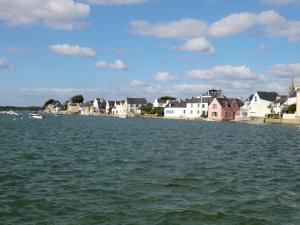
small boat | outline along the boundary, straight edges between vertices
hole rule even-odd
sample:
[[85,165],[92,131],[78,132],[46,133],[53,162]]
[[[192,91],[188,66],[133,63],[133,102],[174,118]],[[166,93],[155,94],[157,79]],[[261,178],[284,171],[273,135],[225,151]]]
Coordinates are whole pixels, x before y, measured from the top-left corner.
[[8,115],[18,116],[20,115],[20,114],[14,111],[8,111],[4,113]]
[[31,113],[30,115],[29,113],[29,118],[34,119],[41,119],[46,118],[42,115],[37,113]]
[[119,118],[127,118],[127,115],[118,115]]

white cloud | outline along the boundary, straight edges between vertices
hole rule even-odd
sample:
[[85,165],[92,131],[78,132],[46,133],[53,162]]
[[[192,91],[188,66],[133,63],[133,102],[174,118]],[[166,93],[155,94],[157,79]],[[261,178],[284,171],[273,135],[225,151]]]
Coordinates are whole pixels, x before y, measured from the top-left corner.
[[96,68],[101,69],[108,69],[121,70],[125,70],[127,68],[125,64],[122,60],[117,60],[112,63],[111,63],[104,61],[100,60],[102,61],[98,61],[95,65]]
[[282,78],[291,78],[292,74],[293,75],[296,77],[300,77],[300,63],[296,64],[279,64],[271,66],[270,69],[266,72],[270,75],[271,75]]
[[205,55],[209,55],[214,54],[215,50],[209,42],[204,38],[196,38],[194,39],[189,40],[179,48],[182,50],[189,51],[191,51],[198,52]]
[[164,23],[151,24],[146,21],[140,20],[130,22],[132,32],[139,35],[149,36],[153,36],[159,38],[168,38],[181,39],[186,40],[205,35],[207,33],[208,29],[206,22],[189,18],[185,18],[178,21],[175,21]]
[[69,56],[77,56],[92,57],[96,56],[96,51],[90,48],[82,47],[78,45],[60,44],[55,44],[57,45],[53,45],[49,46],[49,49],[53,52],[57,54]]
[[143,87],[144,85],[145,84],[141,81],[137,80],[133,80],[130,82],[130,86],[133,87]]
[[25,1],[15,0],[0,0],[0,21],[2,21],[6,24],[10,26],[28,26],[38,24],[42,24],[48,27],[61,30],[71,30],[80,27],[85,23],[83,19],[89,15],[90,9],[89,5],[82,3],[75,2],[74,0],[29,0]]
[[14,67],[9,63],[8,62],[5,58],[0,58],[0,69],[10,69]]
[[185,40],[206,37],[222,37],[236,35],[247,32],[253,29],[260,29],[266,35],[270,37],[286,37],[291,42],[300,41],[300,21],[295,21],[289,20],[279,15],[275,10],[270,10],[268,11],[264,11],[257,13],[244,12],[231,14],[209,25],[205,21],[188,18],[164,23],[158,23],[152,24],[146,21],[133,21],[130,23],[132,32],[139,35],[150,36],[158,38],[165,38]]
[[171,75],[167,72],[160,72],[158,73],[154,76],[154,80],[158,82],[170,82],[178,80],[178,77],[176,76]]
[[283,6],[296,3],[300,3],[300,1],[298,0],[259,0],[262,2],[260,3],[266,4],[270,4]]
[[244,79],[250,80],[255,78],[251,73],[250,68],[244,65],[240,66],[235,66],[227,65],[225,66],[216,66],[210,69],[204,70],[198,69],[200,70],[195,70],[187,71],[186,74],[189,78],[195,79],[210,80],[231,80],[229,79],[246,80]]
[[88,0],[86,1],[92,4],[103,5],[113,6],[114,5],[126,5],[139,4],[147,2],[149,0]]

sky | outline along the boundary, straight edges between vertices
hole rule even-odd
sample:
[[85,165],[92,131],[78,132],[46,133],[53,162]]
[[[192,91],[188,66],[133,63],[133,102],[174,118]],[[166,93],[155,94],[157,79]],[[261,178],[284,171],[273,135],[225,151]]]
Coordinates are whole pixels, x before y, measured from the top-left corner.
[[224,96],[245,98],[256,91],[274,91],[286,95],[293,75],[297,84],[300,82],[300,0],[126,0],[0,0],[0,105],[16,105],[20,106],[41,105],[51,97],[64,103],[71,95],[82,94],[87,102],[96,97],[103,97],[107,100],[120,100],[126,97],[145,97],[149,102],[160,96],[170,95],[179,98],[185,98],[199,95],[211,88],[223,90]]

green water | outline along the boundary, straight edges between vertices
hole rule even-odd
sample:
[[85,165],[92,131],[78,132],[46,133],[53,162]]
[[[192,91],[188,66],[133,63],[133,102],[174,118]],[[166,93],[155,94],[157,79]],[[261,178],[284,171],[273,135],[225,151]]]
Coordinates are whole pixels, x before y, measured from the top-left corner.
[[49,116],[42,120],[19,119],[15,120],[10,116],[0,115],[0,224],[80,224],[84,225],[95,224],[131,225],[136,224],[191,224],[263,224],[300,224],[300,127],[203,122],[199,121],[174,121],[154,119],[124,119],[100,117],[85,117],[67,116],[55,117]]

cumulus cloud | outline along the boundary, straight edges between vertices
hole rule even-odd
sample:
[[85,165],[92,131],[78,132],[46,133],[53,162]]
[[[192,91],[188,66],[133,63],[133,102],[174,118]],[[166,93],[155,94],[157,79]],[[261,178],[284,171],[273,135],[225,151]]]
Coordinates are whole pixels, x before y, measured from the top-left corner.
[[170,74],[167,72],[160,72],[158,73],[154,76],[154,80],[158,82],[170,82],[178,80],[178,77],[176,76],[174,76]]
[[104,61],[100,60],[102,61],[98,61],[95,65],[96,68],[101,69],[106,69],[121,70],[125,70],[127,67],[123,61],[121,60],[117,60],[112,63],[111,63]]
[[150,36],[158,38],[170,38],[184,40],[206,37],[222,37],[236,35],[247,32],[253,29],[261,29],[265,35],[272,37],[286,37],[290,41],[300,41],[300,21],[295,21],[289,20],[279,15],[275,10],[270,10],[268,11],[263,11],[259,13],[254,13],[244,12],[231,14],[209,25],[204,21],[187,18],[176,21],[174,21],[163,23],[158,23],[152,24],[146,21],[133,21],[130,23],[132,32],[139,35]]
[[82,47],[78,45],[60,44],[55,44],[57,45],[53,45],[49,46],[49,49],[53,52],[60,55],[71,56],[77,56],[92,57],[96,56],[96,54],[95,50],[86,47]]
[[224,66],[216,66],[210,69],[204,70],[200,70],[202,69],[187,71],[186,74],[189,78],[195,79],[208,80],[228,80],[232,79],[243,80],[250,80],[255,78],[251,73],[250,68],[244,65],[240,66],[235,66],[228,65]]
[[141,20],[131,21],[130,26],[131,24],[131,31],[136,34],[140,35],[149,36],[153,36],[159,38],[168,38],[181,39],[186,40],[205,35],[208,30],[207,23],[200,20],[191,19],[189,18],[185,18],[178,21],[172,21],[172,22],[152,24],[146,21]]
[[62,30],[72,30],[79,27],[83,26],[85,23],[83,19],[89,15],[90,9],[89,5],[82,3],[75,2],[74,0],[32,0],[28,1],[12,0],[0,0],[0,21],[1,21],[10,26],[28,26],[37,24],[41,24],[51,28]]
[[196,38],[186,41],[180,48],[181,50],[190,51],[198,52],[205,55],[209,55],[214,54],[215,50],[211,44],[204,38]]
[[8,62],[5,58],[0,58],[0,69],[10,69],[14,67],[9,63]]
[[300,77],[300,63],[296,64],[277,64],[270,67],[270,68],[267,72],[269,75],[274,76],[281,78],[291,78],[292,74],[293,75],[296,77]]
[[149,0],[88,0],[86,1],[92,4],[101,5],[115,6],[113,5],[128,5],[139,4],[147,2]]

